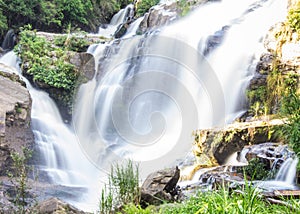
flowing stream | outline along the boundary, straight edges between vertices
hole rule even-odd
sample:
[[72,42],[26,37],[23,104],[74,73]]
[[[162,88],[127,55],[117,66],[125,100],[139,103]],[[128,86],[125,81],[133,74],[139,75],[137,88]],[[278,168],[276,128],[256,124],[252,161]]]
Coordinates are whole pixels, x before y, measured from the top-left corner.
[[[37,144],[44,159],[39,167],[45,171],[54,183],[64,186],[86,188],[87,192],[75,200],[68,200],[82,209],[96,209],[101,184],[100,179],[106,175],[112,163],[132,159],[140,164],[142,177],[154,170],[170,166],[183,159],[190,149],[192,140],[191,133],[193,129],[221,126],[232,121],[243,112],[243,107],[245,89],[254,71],[253,66],[263,49],[262,38],[273,24],[284,19],[286,15],[286,0],[224,0],[204,5],[178,21],[151,34],[143,35],[134,35],[141,19],[132,23],[127,33],[123,38],[104,44],[92,45],[88,51],[93,54],[96,60],[97,73],[93,79],[80,87],[74,106],[73,119],[71,126],[64,123],[55,104],[46,93],[35,89],[27,83],[33,101],[32,114],[32,124]],[[105,36],[113,34],[119,24],[124,22],[132,10],[132,4],[125,9],[116,14],[107,28],[98,30]],[[6,64],[9,60],[2,60]]]

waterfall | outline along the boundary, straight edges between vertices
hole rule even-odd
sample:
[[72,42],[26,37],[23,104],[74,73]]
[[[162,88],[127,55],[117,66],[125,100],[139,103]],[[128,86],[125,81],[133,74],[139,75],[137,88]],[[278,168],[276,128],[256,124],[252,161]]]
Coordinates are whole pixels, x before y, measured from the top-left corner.
[[276,176],[275,180],[278,181],[282,181],[288,184],[295,184],[296,178],[296,167],[298,163],[298,158],[288,158],[282,165],[279,170]]
[[[97,199],[99,177],[107,172],[113,162],[131,159],[139,163],[143,177],[152,171],[172,165],[185,156],[191,147],[191,133],[193,129],[221,126],[232,121],[242,110],[241,105],[247,83],[251,76],[251,66],[262,50],[261,40],[271,25],[284,19],[286,14],[286,1],[280,0],[224,0],[220,2],[212,2],[200,7],[184,18],[151,34],[134,36],[136,24],[125,38],[108,43],[90,46],[89,52],[93,54],[96,60],[97,73],[93,79],[80,87],[74,106],[72,126],[64,124],[56,106],[46,93],[39,91],[28,85],[33,102],[32,113],[32,124],[37,143],[44,158],[41,168],[48,174],[53,182],[61,185],[87,187],[90,198],[83,199],[86,195],[82,194],[77,201],[93,206],[97,204]],[[99,33],[110,36],[124,20],[130,10],[124,9],[110,22],[114,29],[100,29]],[[226,29],[220,42],[204,56],[204,52],[208,39],[221,29]]]
[[[92,82],[95,85],[84,92],[80,90],[78,101],[75,106],[74,128],[84,151],[98,167],[106,171],[112,161],[121,161],[128,158],[132,159],[140,163],[142,171],[146,174],[155,169],[170,166],[187,153],[191,144],[191,130],[223,125],[231,122],[243,111],[241,107],[245,89],[253,71],[251,66],[263,50],[262,39],[271,25],[285,18],[286,10],[286,2],[277,0],[263,1],[241,1],[226,0],[219,2],[214,2],[200,7],[184,18],[154,33],[125,39],[109,44],[104,51],[99,64],[99,73]],[[226,25],[227,29],[222,38],[222,42],[205,56],[201,52],[208,38]],[[218,14],[218,18],[214,19],[214,14]],[[88,112],[88,117],[82,116]],[[263,23],[259,18],[264,17]]]
[[99,28],[98,33],[99,34],[103,36],[108,38],[112,37],[117,30],[119,26],[129,21],[133,18],[134,14],[134,6],[133,4],[129,4],[126,8],[122,9],[116,14],[113,17],[108,25],[102,26]]

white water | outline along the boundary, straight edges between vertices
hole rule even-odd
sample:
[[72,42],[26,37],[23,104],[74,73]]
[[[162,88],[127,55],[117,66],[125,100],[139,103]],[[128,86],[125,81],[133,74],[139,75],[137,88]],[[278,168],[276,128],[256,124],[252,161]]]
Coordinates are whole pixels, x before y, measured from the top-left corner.
[[98,33],[99,34],[103,36],[108,38],[113,37],[114,34],[120,25],[126,23],[126,22],[128,18],[132,18],[134,15],[134,9],[133,11],[134,6],[131,4],[129,4],[126,8],[122,9],[116,14],[114,16],[110,22],[105,28],[101,27],[99,28]]
[[[223,0],[200,8],[178,22],[161,30],[160,35],[136,36],[121,41],[119,45],[107,44],[91,48],[98,64],[99,58],[104,57],[100,64],[100,75],[81,87],[75,105],[73,123],[74,127],[68,127],[62,120],[55,105],[46,93],[38,91],[29,86],[33,102],[32,117],[34,133],[41,152],[45,159],[45,164],[43,168],[55,183],[70,186],[83,186],[89,189],[88,194],[91,198],[80,197],[79,201],[94,209],[98,201],[97,195],[99,191],[98,185],[101,169],[107,170],[113,161],[120,161],[130,158],[140,163],[143,176],[156,169],[160,169],[175,163],[177,159],[183,158],[191,146],[192,139],[190,135],[193,129],[225,124],[233,120],[241,109],[239,108],[249,76],[249,68],[255,55],[262,51],[261,38],[272,24],[284,19],[285,15],[286,2],[281,0],[269,0],[252,12],[245,13],[252,3],[261,1],[247,0]],[[197,50],[202,50],[208,37],[226,25],[231,25],[223,40],[222,45],[209,54],[206,60]],[[124,21],[119,13],[112,21],[113,26]],[[110,47],[110,52],[105,50]],[[81,203],[80,208],[84,208]]]
[[289,158],[285,160],[285,161],[281,166],[274,180],[269,180],[261,182],[258,183],[257,186],[264,189],[268,191],[279,190],[289,190],[300,189],[295,185],[296,183],[296,167],[298,162],[298,158]]

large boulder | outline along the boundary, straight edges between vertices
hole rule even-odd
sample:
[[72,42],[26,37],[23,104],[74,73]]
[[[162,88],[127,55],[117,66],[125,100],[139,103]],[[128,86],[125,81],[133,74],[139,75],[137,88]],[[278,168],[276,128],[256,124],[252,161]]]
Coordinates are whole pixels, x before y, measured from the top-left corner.
[[157,171],[155,172],[150,174],[146,179],[142,185],[141,190],[141,203],[144,207],[145,206],[152,204],[153,205],[157,205],[161,204],[166,201],[170,202],[174,200],[176,195],[178,195],[177,188],[177,183],[180,177],[180,171],[178,167],[174,168]]
[[0,64],[0,155],[0,175],[4,175],[9,168],[11,164],[11,159],[10,155],[13,151],[22,152],[22,147],[27,147],[33,145],[34,141],[34,137],[31,128],[30,124],[31,118],[31,98],[29,93],[25,86],[24,87],[25,83],[15,74],[10,74],[1,72],[1,68],[2,64]]
[[227,158],[232,154],[236,152],[241,151],[243,147],[247,145],[258,144],[270,141],[275,142],[279,142],[277,138],[273,131],[272,127],[277,126],[283,125],[284,121],[276,119],[278,120],[264,121],[256,121],[241,123],[235,123],[223,128],[208,129],[198,130],[194,132],[195,140],[193,146],[193,151],[196,156],[197,160],[197,164],[204,166],[213,166],[226,163]]

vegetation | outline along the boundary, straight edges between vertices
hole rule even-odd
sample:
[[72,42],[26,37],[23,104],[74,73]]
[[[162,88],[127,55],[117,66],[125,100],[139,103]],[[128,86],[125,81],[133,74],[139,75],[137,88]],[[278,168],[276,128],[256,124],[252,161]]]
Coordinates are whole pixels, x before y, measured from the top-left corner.
[[32,168],[31,167],[27,165],[27,163],[32,156],[32,150],[29,149],[23,146],[22,150],[22,154],[21,154],[17,152],[12,152],[11,157],[13,161],[12,170],[8,172],[8,176],[10,177],[15,189],[14,198],[14,203],[18,208],[18,213],[19,213],[23,214],[27,212],[26,208],[27,206],[26,198],[28,193],[28,188],[27,183],[28,179],[27,175]]
[[266,180],[266,179],[271,177],[274,173],[274,172],[268,170],[267,165],[264,163],[258,158],[254,158],[247,163],[249,164],[245,166],[240,170],[238,170],[238,172],[243,173],[247,176],[254,180]]
[[160,0],[140,0],[139,2],[138,0],[135,6],[136,8],[136,16],[139,17],[146,13],[151,7],[159,3]]
[[187,214],[191,213],[192,214],[208,213],[215,214],[227,213],[248,214],[252,214],[259,213],[257,214],[286,213],[295,213],[300,211],[300,206],[298,200],[291,200],[289,203],[294,206],[294,210],[292,210],[288,207],[281,205],[275,205],[271,204],[263,199],[260,194],[259,190],[254,187],[246,182],[244,188],[243,186],[242,191],[236,191],[232,192],[227,188],[223,187],[221,190],[215,191],[202,192],[198,192],[198,194],[184,202],[175,206],[169,207],[164,208],[161,213],[168,214],[184,213]]
[[[110,172],[108,184],[102,191],[101,198],[99,203],[99,207],[100,213],[110,213],[122,209],[123,206],[131,204],[138,205],[140,200],[139,179],[138,167],[133,165],[132,161],[128,161],[126,165],[124,166],[118,164],[111,168],[111,172]],[[132,209],[128,205],[126,209]]]
[[107,23],[115,13],[119,11],[123,7],[132,2],[132,0],[113,0],[111,1],[99,0],[31,0],[0,0],[0,41],[9,28],[17,29],[25,25],[30,24],[32,25],[33,29],[37,29],[42,31],[61,32],[70,25],[75,29],[79,28],[86,31],[96,31],[101,23]]
[[16,46],[15,51],[18,54],[22,61],[21,68],[25,73],[33,76],[33,80],[45,83],[50,86],[63,89],[70,90],[74,89],[75,83],[78,77],[78,73],[73,65],[68,62],[68,55],[66,51],[62,48],[54,46],[43,37],[37,36],[35,31],[32,31],[27,29],[23,29],[20,34],[20,40],[18,46]]
[[181,11],[180,15],[183,16],[187,15],[191,8],[192,4],[192,2],[191,1],[181,0],[177,0],[177,5],[178,7]]
[[300,2],[298,1],[294,7],[289,10],[289,12],[287,20],[288,25],[292,28],[292,30],[296,31],[299,35],[300,33]]

